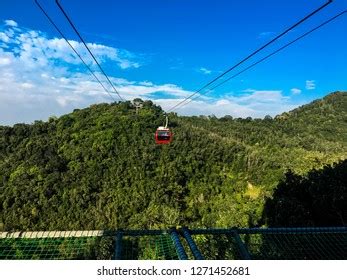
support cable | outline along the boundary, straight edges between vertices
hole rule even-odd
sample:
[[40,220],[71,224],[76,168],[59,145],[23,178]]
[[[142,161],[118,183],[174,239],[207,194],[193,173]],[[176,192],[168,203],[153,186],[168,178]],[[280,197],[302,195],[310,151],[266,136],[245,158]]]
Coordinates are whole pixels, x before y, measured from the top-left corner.
[[[347,9],[324,22],[307,32],[281,47],[268,55],[257,61],[244,69],[225,80],[216,85],[209,89],[209,91],[211,91],[224,84],[234,78],[240,75],[250,69],[274,55],[293,44],[302,39],[308,35],[319,29],[325,25],[331,22],[337,18],[347,13]],[[188,104],[200,96],[201,94],[189,100],[188,101],[188,102],[181,106],[184,106]]]
[[221,78],[234,69],[246,61],[271,44],[301,24],[320,11],[333,2],[333,0],[328,0],[327,2],[309,14],[281,33],[267,43],[262,46],[256,50],[236,64],[231,67],[227,70],[212,80],[196,91],[174,106],[169,109],[168,112],[170,112],[182,104],[187,100],[190,99],[197,94],[201,92],[201,91],[209,86],[216,81]]
[[119,93],[103,69],[100,64],[95,57],[86,43],[82,37],[74,24],[71,19],[61,5],[58,0],[55,1],[55,2],[65,17],[68,21],[71,26],[82,42],[95,62],[98,66],[100,70],[103,74],[115,92],[119,97],[123,102],[124,100]]
[[102,87],[109,96],[115,101],[116,101],[114,98],[91,69],[81,56],[68,40],[66,36],[64,35],[60,29],[54,22],[37,0],[35,0],[35,2],[36,4],[56,30],[62,37],[67,43],[74,52],[82,62],[89,71],[91,74],[95,79]]

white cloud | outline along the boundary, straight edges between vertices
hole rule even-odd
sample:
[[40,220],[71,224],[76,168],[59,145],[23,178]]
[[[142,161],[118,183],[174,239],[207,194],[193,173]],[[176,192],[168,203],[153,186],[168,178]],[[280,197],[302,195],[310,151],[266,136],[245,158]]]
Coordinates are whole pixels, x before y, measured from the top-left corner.
[[[205,98],[201,100],[196,99],[190,102],[185,106],[183,106],[178,109],[178,113],[185,115],[210,115],[215,114],[218,118],[227,115],[231,115],[235,117],[248,117],[248,116],[261,118],[267,115],[274,116],[283,112],[291,110],[303,104],[291,103],[289,98],[283,95],[281,90],[262,90],[246,89],[242,95],[229,94],[221,99],[212,101]],[[179,102],[184,99],[156,99],[155,102],[161,105],[163,109],[168,110]]]
[[185,97],[191,94],[192,94],[192,92],[185,90],[178,86],[173,84],[168,84],[158,85],[152,84],[144,85],[140,83],[135,84],[134,82],[133,84],[121,85],[123,84],[118,84],[118,90],[120,94],[126,96],[131,99],[135,97],[146,96],[150,96],[155,97],[154,94],[159,93],[163,93],[171,95],[175,97]]
[[[1,48],[3,49],[11,44],[12,52],[20,56],[27,67],[33,67],[38,65],[42,66],[46,66],[53,63],[57,60],[76,65],[82,65],[81,61],[70,48],[63,38],[48,38],[41,32],[33,30],[23,30],[19,28],[13,28],[13,23],[9,22],[7,25],[7,29],[0,33],[0,42],[2,42]],[[87,44],[93,53],[101,63],[108,62],[115,62],[121,69],[134,68],[138,68],[142,65],[137,61],[133,61],[136,59],[136,55],[128,51],[94,43],[89,43]],[[92,65],[94,62],[83,44],[77,41],[69,40],[71,44],[80,54],[83,57],[87,64]]]
[[212,71],[204,67],[202,67],[198,69],[198,72],[205,74],[207,74],[207,75],[212,73]]
[[270,102],[275,102],[282,101],[289,98],[282,95],[282,91],[278,90],[260,90],[248,89],[243,91],[246,94],[240,97],[236,97],[238,98],[238,100],[245,102],[254,101],[262,103],[263,102],[267,103]]
[[13,27],[17,27],[18,26],[17,22],[16,22],[13,20],[5,20],[4,23],[5,21],[5,25]]
[[4,32],[0,32],[0,41],[5,42],[3,43],[8,43],[10,40],[9,36],[5,33]]
[[267,38],[273,35],[274,33],[275,35],[275,32],[267,31],[263,32],[262,32],[258,34],[258,38],[260,39],[261,38]]
[[26,83],[22,83],[20,86],[25,89],[30,89],[34,88],[34,85],[30,83],[24,82]]
[[8,57],[0,57],[0,65],[8,65],[12,62],[11,61]]
[[149,86],[153,86],[153,83],[148,81],[144,81],[139,83],[140,85]]
[[315,81],[316,80],[306,80],[306,89],[308,90],[312,90],[316,88]]
[[[255,112],[252,109],[229,100],[225,99],[212,102],[208,102],[200,100],[194,100],[187,105],[179,108],[177,112],[183,115],[215,115],[219,117],[226,115],[230,115],[242,117],[246,117],[252,115],[254,116]],[[178,99],[158,99],[153,101],[160,105],[164,110],[168,110],[177,104],[178,102],[184,99],[176,100]]]
[[107,59],[112,60],[118,62],[118,66],[123,69],[132,68],[138,68],[142,65],[138,62],[131,61],[132,58],[134,58],[134,54],[130,53],[129,51],[117,49],[115,48],[93,43],[89,43],[88,46],[96,57],[100,58],[102,61],[106,61]]
[[56,99],[56,100],[61,107],[65,107],[72,103],[76,103],[74,102],[80,103],[78,102],[82,101],[82,98],[78,96],[58,96]]
[[292,88],[291,90],[291,94],[295,95],[299,95],[302,91],[301,89],[296,88]]
[[[71,51],[64,40],[59,38],[48,39],[43,33],[38,31],[9,27],[2,32],[8,37],[8,42],[2,41],[5,45],[0,47],[0,124],[13,124],[19,122],[29,123],[37,119],[47,120],[50,115],[60,115],[71,112],[74,108],[83,108],[95,103],[113,101],[103,89],[85,69],[78,59]],[[188,115],[197,115],[201,114],[222,116],[228,114],[237,117],[261,117],[268,114],[275,115],[298,105],[292,103],[278,90],[260,90],[248,89],[238,96],[230,95],[218,100],[214,99],[211,95],[202,97],[181,108],[177,113]],[[152,100],[167,110],[192,93],[192,92],[172,83],[166,83],[158,84],[148,80],[134,81],[119,77],[110,77],[124,99],[133,99],[139,97]],[[108,60],[113,60],[121,68],[139,66],[133,60],[134,55],[126,51],[98,44],[88,44],[102,63]],[[88,57],[86,51],[81,44],[75,41],[70,41],[84,57]],[[96,69],[91,60],[87,60],[89,64]],[[104,80],[100,73],[95,72],[97,76]],[[113,94],[114,98],[118,100],[117,95]],[[105,83],[106,87],[111,91],[110,87]]]
[[[195,100],[191,102],[186,106],[181,107],[178,111],[179,114],[186,115],[216,115],[217,117],[221,117],[227,115],[231,115],[235,117],[249,117],[262,118],[267,115],[274,116],[283,112],[291,110],[303,104],[272,103],[267,104],[263,103],[251,102],[247,104],[238,103],[238,101],[234,99],[223,99],[213,102],[208,102],[199,100]],[[159,99],[153,101],[162,106],[166,110],[170,109],[170,108],[178,103],[177,99]]]
[[[0,124],[12,124],[18,122],[31,122],[36,119],[46,119],[51,115],[60,115],[68,112],[78,107],[85,107],[93,103],[112,101],[110,98],[84,67],[62,38],[47,38],[42,32],[19,28],[14,21],[6,21],[0,36]],[[135,68],[140,66],[139,62],[133,61],[136,56],[130,52],[98,44],[88,44],[99,59],[101,63],[110,61],[122,68]],[[70,41],[92,67],[96,68],[81,43],[74,41]],[[121,78],[113,78],[113,80],[123,81],[123,85],[134,83]],[[97,76],[101,77],[100,73],[95,72]]]

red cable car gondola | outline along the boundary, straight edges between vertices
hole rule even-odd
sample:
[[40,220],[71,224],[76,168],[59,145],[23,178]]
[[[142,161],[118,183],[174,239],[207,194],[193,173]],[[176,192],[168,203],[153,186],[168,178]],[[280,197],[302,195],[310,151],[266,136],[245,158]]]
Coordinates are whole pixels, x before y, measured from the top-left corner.
[[171,143],[173,134],[170,130],[171,129],[167,128],[168,122],[168,118],[166,115],[166,125],[164,126],[158,127],[155,133],[155,138],[156,144],[167,144]]
[[172,140],[172,134],[169,128],[162,127],[158,127],[157,131],[156,129],[155,138],[156,144],[169,144]]

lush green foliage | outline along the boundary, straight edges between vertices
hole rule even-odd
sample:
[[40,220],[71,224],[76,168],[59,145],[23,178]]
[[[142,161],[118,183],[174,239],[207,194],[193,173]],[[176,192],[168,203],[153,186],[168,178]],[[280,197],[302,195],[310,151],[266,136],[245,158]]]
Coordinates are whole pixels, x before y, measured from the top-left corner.
[[312,170],[304,177],[294,174],[290,170],[286,175],[285,179],[280,182],[273,195],[273,198],[268,200],[265,205],[264,217],[268,226],[289,226],[293,227],[302,226],[343,226],[347,224],[347,160],[345,160],[333,166],[327,166],[319,170]]
[[174,133],[174,141],[169,145],[159,146],[154,143],[154,130],[164,122],[161,109],[149,101],[143,102],[143,107],[137,116],[134,107],[130,102],[114,104],[100,104],[57,118],[51,117],[48,122],[38,121],[31,125],[17,124],[12,127],[0,127],[0,230],[56,230],[110,228],[161,228],[179,225],[199,227],[256,226],[262,215],[264,204],[288,169],[299,175],[305,175],[312,169],[320,169],[325,165],[345,159],[347,155],[347,92],[337,92],[317,101],[275,118],[267,117],[263,119],[234,119],[228,116],[220,119],[213,117],[180,117],[170,114],[170,125]]

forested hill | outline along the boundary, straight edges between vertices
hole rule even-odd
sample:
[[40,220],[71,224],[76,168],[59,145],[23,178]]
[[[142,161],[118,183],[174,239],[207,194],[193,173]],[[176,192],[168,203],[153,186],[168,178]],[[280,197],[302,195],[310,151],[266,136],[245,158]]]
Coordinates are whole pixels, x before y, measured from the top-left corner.
[[169,145],[159,146],[154,143],[154,130],[164,122],[162,109],[149,101],[145,101],[137,116],[131,102],[94,105],[59,118],[51,117],[48,122],[38,121],[31,125],[17,124],[12,127],[0,126],[0,230],[51,230],[125,228],[160,228],[181,225],[193,227],[259,226],[266,200],[271,197],[277,185],[288,170],[302,176],[311,171],[347,158],[347,92],[335,92],[321,99],[274,118],[268,116],[263,119],[234,119],[228,115],[219,119],[215,117],[180,117],[170,113],[170,126],[174,133],[174,141]]

